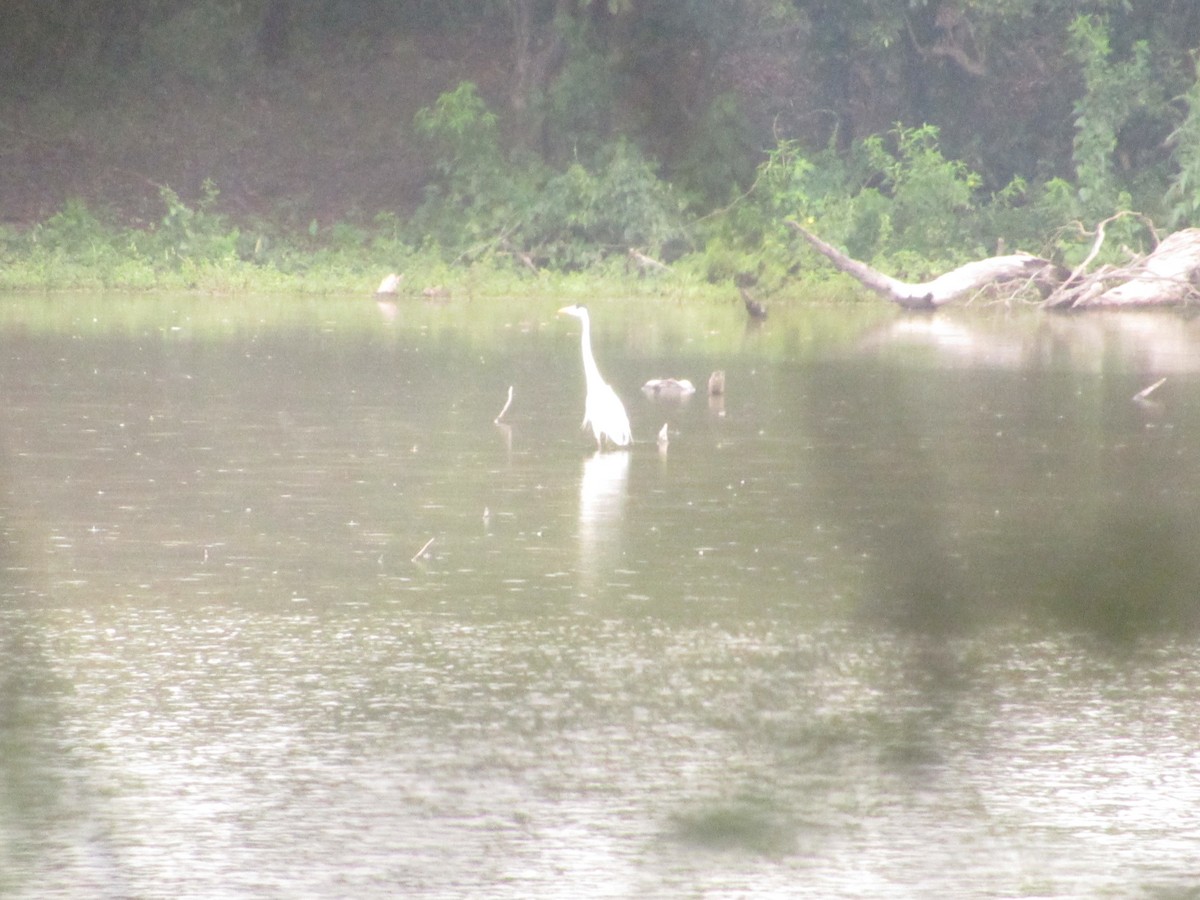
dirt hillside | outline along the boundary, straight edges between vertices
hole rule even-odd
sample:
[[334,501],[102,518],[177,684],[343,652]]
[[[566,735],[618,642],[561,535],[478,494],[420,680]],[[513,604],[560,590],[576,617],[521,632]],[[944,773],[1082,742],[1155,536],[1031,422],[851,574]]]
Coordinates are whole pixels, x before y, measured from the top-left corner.
[[413,114],[464,79],[474,79],[489,102],[504,103],[509,48],[479,36],[469,39],[413,34],[359,55],[345,48],[325,48],[306,55],[305,60],[276,67],[256,65],[226,80],[113,78],[0,101],[0,223],[27,227],[56,213],[69,198],[83,199],[91,209],[136,225],[161,219],[160,186],[168,186],[189,203],[201,196],[204,181],[211,178],[220,192],[219,208],[237,218],[267,218],[284,227],[305,228],[314,218],[322,227],[336,221],[368,221],[380,211],[404,213],[420,201],[429,165],[411,134]]

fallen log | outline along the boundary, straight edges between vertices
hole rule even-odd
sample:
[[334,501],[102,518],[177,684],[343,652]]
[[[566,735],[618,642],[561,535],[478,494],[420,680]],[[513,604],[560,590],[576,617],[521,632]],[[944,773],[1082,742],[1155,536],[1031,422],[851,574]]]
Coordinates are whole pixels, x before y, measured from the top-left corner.
[[928,282],[916,283],[903,282],[848,256],[810,232],[793,220],[787,220],[787,224],[796,231],[839,270],[851,275],[866,287],[907,309],[935,309],[963,296],[973,295],[987,288],[1018,281],[1017,288],[1035,286],[1044,295],[1064,280],[1068,273],[1055,263],[1029,254],[1017,253],[967,263]]
[[968,263],[927,282],[911,283],[898,280],[844,254],[791,219],[786,222],[839,270],[848,273],[868,288],[907,309],[935,309],[961,297],[972,296],[987,289],[1008,284],[1013,295],[1032,285],[1040,292],[1044,309],[1133,308],[1156,306],[1177,306],[1200,301],[1200,228],[1185,228],[1166,237],[1149,253],[1120,266],[1106,265],[1090,273],[1085,272],[1105,242],[1105,224],[1129,213],[1120,213],[1098,225],[1092,250],[1072,272],[1049,260],[1023,253],[1009,254]]
[[662,272],[669,271],[669,266],[641,252],[634,248],[629,248],[627,256],[627,268],[631,264],[642,274],[649,272]]
[[1070,278],[1044,301],[1046,308],[1065,309],[1164,306],[1176,306],[1200,300],[1200,228],[1189,228],[1170,234],[1149,254],[1120,267],[1107,266],[1084,278]]

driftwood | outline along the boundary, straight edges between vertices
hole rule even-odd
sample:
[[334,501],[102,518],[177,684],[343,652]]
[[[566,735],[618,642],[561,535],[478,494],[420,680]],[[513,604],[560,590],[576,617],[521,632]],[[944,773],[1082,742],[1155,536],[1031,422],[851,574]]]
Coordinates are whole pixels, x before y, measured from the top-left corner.
[[1168,236],[1153,251],[1122,266],[1105,266],[1091,273],[1085,272],[1105,239],[1105,226],[1111,219],[1099,224],[1095,243],[1084,261],[1072,272],[1049,260],[1023,253],[1009,254],[968,263],[925,283],[902,282],[844,254],[790,219],[787,223],[839,270],[850,274],[866,287],[907,309],[933,309],[962,298],[1004,285],[1015,295],[1031,287],[1040,292],[1045,309],[1118,308],[1156,306],[1175,306],[1200,300],[1200,228],[1183,229]]
[[1039,286],[1060,282],[1066,273],[1050,261],[1024,253],[1011,254],[968,263],[928,282],[906,283],[880,272],[832,247],[794,221],[789,220],[787,224],[799,233],[812,246],[831,261],[836,268],[853,276],[866,287],[908,309],[933,309],[965,296],[973,295],[989,287],[1015,281],[1022,287],[1032,284]]
[[384,277],[376,291],[377,296],[393,296],[397,294],[403,275],[393,272]]
[[[1200,229],[1188,228],[1169,235],[1149,254],[1120,267],[1104,267],[1085,277],[1078,277],[1076,273],[1044,301],[1047,307],[1061,309],[1167,306],[1178,306],[1200,298],[1197,287],[1200,282]],[[1103,226],[1098,229],[1097,242],[1103,239]]]
[[629,248],[627,256],[627,269],[631,264],[639,273],[654,272],[662,272],[669,271],[669,266],[641,252],[634,248]]

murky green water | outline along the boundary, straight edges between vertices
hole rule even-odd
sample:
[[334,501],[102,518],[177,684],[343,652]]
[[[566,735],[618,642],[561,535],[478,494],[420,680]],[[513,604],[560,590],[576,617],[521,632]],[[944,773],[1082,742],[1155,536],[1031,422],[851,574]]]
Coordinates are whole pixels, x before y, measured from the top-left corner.
[[[909,320],[878,309],[776,312],[761,330],[746,330],[735,306],[688,311],[652,303],[593,303],[598,358],[629,408],[637,443],[630,452],[593,456],[578,427],[583,391],[575,326],[540,308],[408,305],[381,316],[369,302],[195,321],[202,299],[113,306],[87,298],[52,314],[15,300],[0,323],[0,435],[4,577],[0,597],[0,895],[19,897],[671,897],[1192,896],[1200,877],[1200,511],[1200,330],[1167,316],[1051,318],[990,312]],[[637,389],[649,377],[705,379],[717,367],[728,373],[723,401],[652,402]],[[1168,380],[1144,402],[1131,397],[1163,376]],[[665,453],[653,441],[665,422],[672,436]],[[515,403],[497,426],[509,384]]]

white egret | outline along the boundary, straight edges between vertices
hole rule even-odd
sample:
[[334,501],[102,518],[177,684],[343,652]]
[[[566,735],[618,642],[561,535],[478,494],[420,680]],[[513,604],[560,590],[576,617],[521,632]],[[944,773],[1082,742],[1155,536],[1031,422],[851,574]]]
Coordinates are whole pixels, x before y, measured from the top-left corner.
[[582,322],[581,349],[586,386],[584,418],[581,427],[590,426],[599,450],[603,449],[605,437],[614,445],[620,447],[628,446],[632,439],[629,419],[620,398],[601,375],[592,352],[589,315],[585,306],[576,304],[561,308],[557,313],[573,316]]

